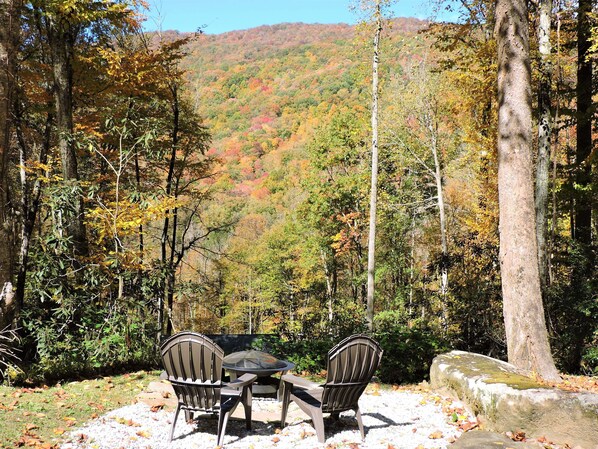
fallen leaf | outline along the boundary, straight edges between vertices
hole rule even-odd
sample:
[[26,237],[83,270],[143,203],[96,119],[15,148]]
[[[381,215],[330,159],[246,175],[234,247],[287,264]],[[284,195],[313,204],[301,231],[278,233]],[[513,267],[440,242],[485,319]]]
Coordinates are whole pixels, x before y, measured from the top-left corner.
[[29,424],[26,424],[26,430],[29,431],[35,429],[39,428],[38,427],[37,425],[31,423],[27,423]]
[[150,408],[150,411],[155,413],[164,408],[164,404],[156,404]]
[[57,435],[61,435],[65,433],[67,431],[63,428],[59,427],[60,428],[56,428],[52,431]]
[[136,436],[137,435],[144,438],[150,438],[150,436],[149,432],[143,430],[139,430],[141,431],[136,432]]
[[171,396],[170,392],[162,392],[162,394],[161,394],[163,398],[169,398]]
[[277,443],[281,440],[280,439],[279,437],[273,437],[271,441],[276,444]]
[[436,431],[434,432],[427,437],[430,439],[439,439],[443,438],[443,433],[440,431]]
[[525,432],[521,431],[517,431],[510,437],[515,441],[524,441],[526,440],[526,436]]
[[469,422],[469,421],[459,425],[459,429],[463,431],[463,432],[467,432],[477,427],[478,427],[478,423]]
[[71,427],[75,425],[77,421],[76,418],[72,417],[63,417],[63,419],[68,427]]

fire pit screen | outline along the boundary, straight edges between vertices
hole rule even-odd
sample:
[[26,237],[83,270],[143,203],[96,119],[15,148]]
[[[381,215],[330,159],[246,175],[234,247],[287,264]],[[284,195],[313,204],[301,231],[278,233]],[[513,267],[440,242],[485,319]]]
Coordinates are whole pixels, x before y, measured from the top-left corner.
[[228,370],[240,373],[251,373],[260,376],[268,376],[278,372],[290,370],[294,368],[294,364],[277,358],[269,354],[255,350],[249,350],[247,351],[235,352],[223,358],[223,367]]

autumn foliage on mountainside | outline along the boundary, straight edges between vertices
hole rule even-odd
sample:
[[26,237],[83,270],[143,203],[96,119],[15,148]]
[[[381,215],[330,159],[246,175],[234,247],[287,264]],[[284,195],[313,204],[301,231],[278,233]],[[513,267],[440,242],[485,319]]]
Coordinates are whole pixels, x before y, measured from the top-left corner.
[[[51,12],[40,3],[11,0],[20,10],[17,30],[0,36],[15,61],[1,87],[10,94],[10,119],[3,118],[4,209],[0,210],[9,250],[8,276],[14,281],[16,300],[2,309],[2,323],[19,326],[23,351],[0,366],[12,378],[51,378],[155,363],[157,345],[164,336],[185,328],[207,333],[271,333],[281,340],[268,342],[272,350],[295,361],[300,370],[319,371],[326,351],[342,336],[365,329],[369,179],[371,42],[368,26],[281,24],[215,35],[166,32],[140,33],[139,1],[112,1],[110,11],[88,13],[93,1],[81,1],[72,12],[67,0],[55,0]],[[394,19],[384,25],[380,65],[380,145],[374,333],[385,349],[386,362],[380,373],[385,381],[422,380],[433,355],[451,346],[501,357],[505,354],[499,266],[496,131],[496,44],[487,29],[488,4],[476,1],[472,17],[460,24],[432,24],[414,19]],[[560,58],[554,82],[560,95],[551,184],[550,282],[545,291],[549,327],[561,366],[571,371],[596,368],[598,356],[593,349],[596,310],[588,264],[592,250],[571,239],[571,221],[580,193],[595,199],[594,189],[575,184],[576,161],[571,149],[574,126],[573,16],[563,11]],[[71,83],[62,89],[70,103],[55,97],[61,73],[56,68],[49,22],[61,16],[71,39],[63,69]],[[77,161],[77,176],[65,178],[62,168],[65,153]],[[73,224],[81,224],[86,241],[80,241]]]

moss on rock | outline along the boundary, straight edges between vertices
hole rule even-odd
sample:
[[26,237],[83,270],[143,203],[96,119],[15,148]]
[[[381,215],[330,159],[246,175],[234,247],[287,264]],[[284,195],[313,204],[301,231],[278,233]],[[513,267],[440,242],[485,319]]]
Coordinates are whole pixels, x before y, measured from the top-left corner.
[[432,387],[450,392],[460,398],[485,424],[485,428],[501,432],[517,430],[523,430],[529,436],[544,436],[550,440],[564,444],[576,445],[586,449],[598,449],[598,395],[589,393],[580,393],[568,392],[546,386],[527,376],[515,367],[505,362],[481,355],[459,351],[453,351],[435,358],[431,367],[430,380]]

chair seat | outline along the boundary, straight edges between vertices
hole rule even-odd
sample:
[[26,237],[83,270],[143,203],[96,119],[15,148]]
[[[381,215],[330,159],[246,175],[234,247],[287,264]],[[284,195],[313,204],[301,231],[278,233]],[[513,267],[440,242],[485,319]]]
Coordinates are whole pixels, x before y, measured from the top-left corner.
[[309,390],[299,389],[292,389],[291,396],[295,399],[302,401],[311,406],[319,408],[321,407],[321,403],[323,390],[321,388]]

